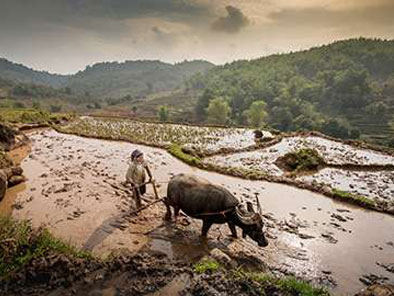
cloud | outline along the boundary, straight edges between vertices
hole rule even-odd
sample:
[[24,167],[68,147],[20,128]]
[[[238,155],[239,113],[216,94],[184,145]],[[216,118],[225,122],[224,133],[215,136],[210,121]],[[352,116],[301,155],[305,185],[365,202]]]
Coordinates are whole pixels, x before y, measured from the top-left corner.
[[74,72],[93,62],[138,59],[158,59],[173,62],[185,59],[202,58],[219,64],[237,59],[257,57],[273,53],[302,49],[340,39],[363,36],[367,37],[394,38],[394,0],[291,0],[93,0],[0,0],[0,55],[12,60],[40,69],[64,73]]
[[154,35],[154,40],[158,42],[159,45],[162,49],[165,48],[171,49],[172,47],[176,46],[176,45],[178,41],[176,34],[172,34],[157,26],[153,26],[152,29],[152,31]]
[[44,21],[68,25],[88,23],[91,19],[112,20],[121,20],[154,17],[161,18],[170,21],[195,22],[205,17],[214,17],[213,6],[209,3],[193,0],[93,0],[32,0],[28,1],[20,0],[1,0],[0,18],[8,18],[12,15],[21,21],[27,20]]
[[241,29],[249,24],[249,19],[245,16],[241,10],[233,6],[229,5],[226,8],[228,15],[224,17],[221,17],[215,21],[212,25],[212,29],[216,31],[220,31],[230,33],[236,33],[240,31]]
[[269,17],[273,23],[295,28],[299,27],[322,28],[334,28],[355,30],[366,27],[379,28],[386,26],[394,26],[394,18],[392,17],[394,12],[394,2],[381,1],[378,3],[368,5],[370,6],[347,7],[343,7],[339,10],[332,7],[311,7],[305,8],[301,7],[284,9],[271,13]]

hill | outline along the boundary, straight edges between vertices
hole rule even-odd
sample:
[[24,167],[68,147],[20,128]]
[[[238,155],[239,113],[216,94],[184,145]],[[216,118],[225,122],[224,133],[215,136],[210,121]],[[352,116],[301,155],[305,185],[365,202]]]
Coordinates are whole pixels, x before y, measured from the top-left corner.
[[101,98],[120,98],[126,96],[144,96],[155,92],[173,90],[193,75],[199,72],[203,72],[215,66],[208,62],[200,60],[171,64],[158,61],[127,61],[123,63],[113,62],[98,63],[91,66],[87,66],[85,70],[79,72],[74,75],[58,75],[45,72],[36,71],[22,65],[13,63],[5,59],[0,59],[0,77],[7,80],[19,83],[43,85],[55,88],[67,88],[69,93],[74,93],[88,97]]
[[197,75],[188,80],[188,88],[199,90],[200,94],[195,112],[202,121],[207,119],[206,109],[213,98],[223,97],[231,108],[229,122],[240,124],[248,124],[247,111],[254,101],[265,101],[267,114],[265,123],[283,131],[315,129],[334,136],[345,138],[361,138],[377,142],[385,143],[390,135],[389,123],[394,112],[394,41],[361,38],[335,42],[331,44],[299,52],[269,56],[249,61],[243,60],[213,68],[204,75]]
[[7,60],[3,58],[0,58],[0,77],[7,80],[19,82],[24,83],[29,83],[54,87],[63,87],[67,81],[68,77],[67,75],[50,74],[50,73],[43,71],[37,71],[27,67],[21,64],[14,63]]
[[174,65],[157,61],[127,61],[123,63],[114,62],[110,63],[101,63],[90,66],[70,78],[67,84],[72,90],[81,93],[89,92],[93,96],[97,96],[103,98],[117,98],[128,95],[133,96],[147,95],[156,92],[171,90],[179,86],[193,75],[199,72],[203,72],[215,66],[207,61],[198,61],[184,62]]

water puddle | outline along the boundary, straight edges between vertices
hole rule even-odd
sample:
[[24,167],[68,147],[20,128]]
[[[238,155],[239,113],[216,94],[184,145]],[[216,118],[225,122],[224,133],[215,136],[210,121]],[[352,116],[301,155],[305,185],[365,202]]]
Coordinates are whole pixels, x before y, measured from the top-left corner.
[[167,285],[165,287],[154,293],[148,294],[150,296],[172,296],[179,295],[180,292],[189,285],[190,280],[190,276],[187,274],[181,274],[175,278]]

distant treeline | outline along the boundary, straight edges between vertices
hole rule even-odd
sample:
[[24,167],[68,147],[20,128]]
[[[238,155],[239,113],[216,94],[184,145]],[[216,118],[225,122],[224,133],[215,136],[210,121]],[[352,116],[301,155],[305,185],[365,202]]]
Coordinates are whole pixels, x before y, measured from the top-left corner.
[[[247,124],[247,112],[255,101],[265,102],[265,123],[282,131],[307,130],[319,130],[331,135],[343,138],[357,138],[361,134],[367,138],[383,132],[387,135],[391,132],[389,127],[394,111],[394,41],[375,40],[362,38],[342,41],[300,52],[270,56],[250,61],[239,61],[213,68],[203,75],[197,74],[190,79],[187,84],[188,88],[199,89],[201,94],[195,111],[201,121],[207,120],[207,112],[210,102],[220,97],[231,108],[227,119],[227,123]],[[387,141],[389,137],[381,137],[382,142]]]
[[0,59],[0,77],[4,79],[20,83],[41,85],[56,88],[64,88],[75,94],[95,97],[100,99],[109,98],[117,99],[129,95],[135,96],[144,95],[159,91],[174,89],[182,84],[193,75],[199,72],[203,72],[215,66],[207,61],[198,60],[192,61],[185,61],[180,63],[174,64],[165,63],[160,61],[127,61],[122,63],[116,62],[110,62],[98,63],[91,66],[87,66],[85,70],[79,72],[73,75],[58,75],[40,71],[36,71],[22,65],[13,63],[5,59]]

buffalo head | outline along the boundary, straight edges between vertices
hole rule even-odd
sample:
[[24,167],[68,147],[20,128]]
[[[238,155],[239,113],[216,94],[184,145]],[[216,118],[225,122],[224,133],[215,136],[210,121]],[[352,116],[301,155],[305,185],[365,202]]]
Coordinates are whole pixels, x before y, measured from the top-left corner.
[[241,223],[240,227],[243,229],[243,237],[249,236],[252,239],[257,242],[259,246],[264,247],[268,246],[268,241],[265,236],[263,230],[264,224],[261,215],[261,213],[257,213],[253,210],[253,206],[249,202],[246,209],[243,204],[236,206],[236,214],[238,218]]

